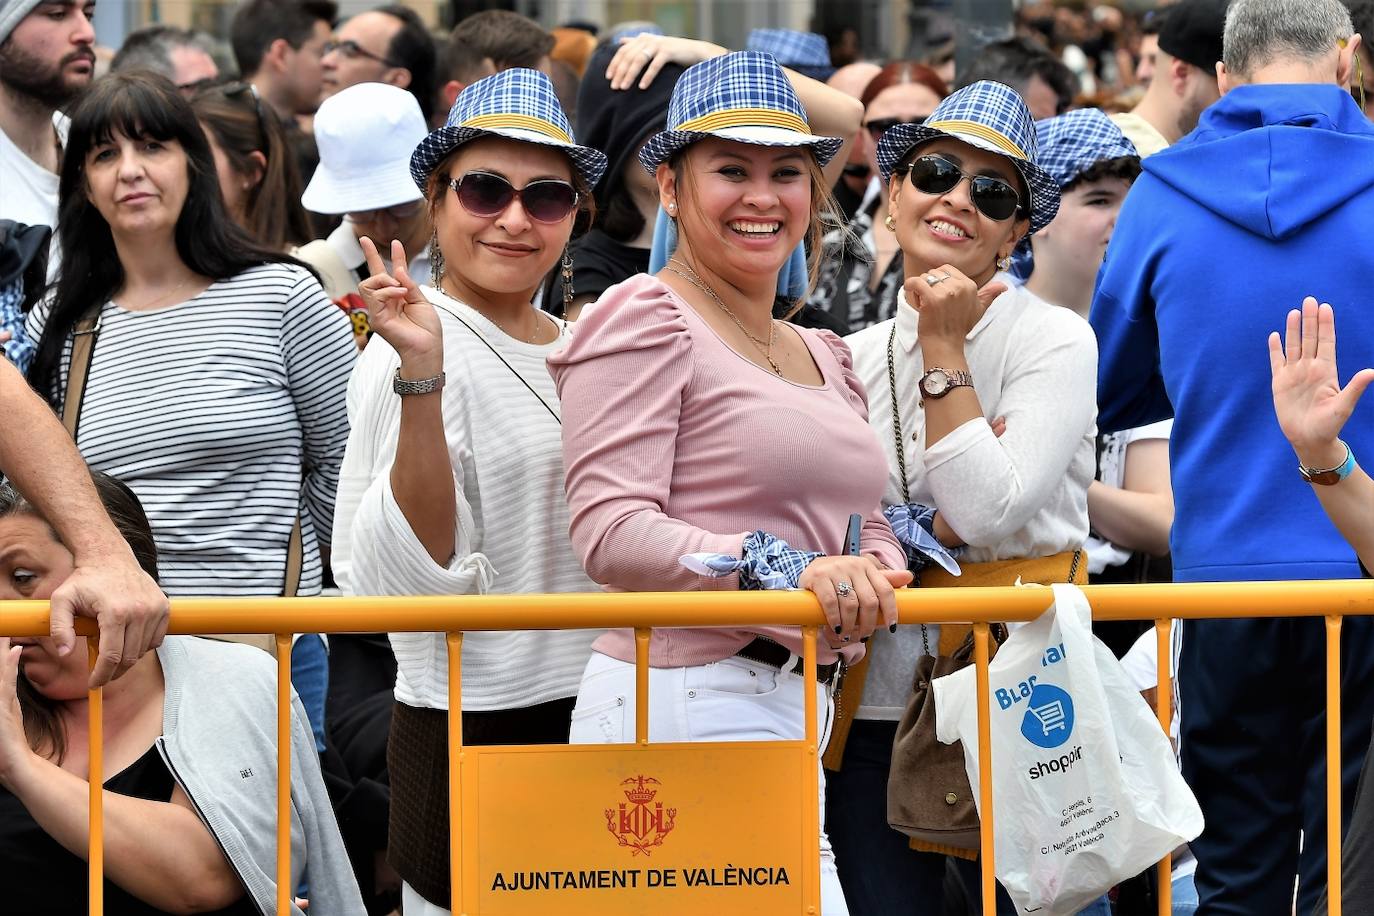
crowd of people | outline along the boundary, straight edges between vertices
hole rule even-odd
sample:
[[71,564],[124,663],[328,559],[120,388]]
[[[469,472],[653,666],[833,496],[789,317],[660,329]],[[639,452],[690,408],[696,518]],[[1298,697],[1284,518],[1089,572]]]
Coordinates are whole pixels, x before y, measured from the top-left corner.
[[[133,33],[111,54],[97,52],[92,1],[0,0],[0,535],[0,597],[51,600],[51,636],[0,640],[0,867],[24,914],[85,910],[87,686],[105,686],[106,905],[112,913],[271,912],[275,904],[273,666],[255,637],[167,637],[169,596],[446,595],[790,588],[813,592],[824,614],[815,699],[827,745],[821,779],[823,913],[980,913],[976,859],[888,826],[895,743],[918,666],[956,655],[970,628],[897,623],[897,589],[1033,583],[1358,579],[1374,566],[1374,483],[1356,460],[1374,453],[1374,321],[1366,302],[1374,256],[1360,240],[1374,218],[1374,2],[1350,0],[1179,0],[1138,18],[1109,5],[1023,4],[1012,35],[966,50],[947,14],[917,9],[906,57],[861,61],[853,25],[754,30],[740,49],[666,33],[650,21],[546,28],[511,11],[476,12],[441,37],[400,3],[340,17],[332,0],[242,0],[224,39],[159,24]],[[293,640],[293,895],[311,914],[449,913],[447,648],[443,634],[390,634],[379,610],[375,632]],[[1177,916],[1306,916],[1326,912],[1324,634],[1318,618],[1191,620],[1174,626],[1178,760],[1209,826],[1174,858],[1172,901]],[[629,743],[637,718],[630,630],[471,633],[463,642],[461,736],[466,744]],[[652,741],[798,740],[804,733],[799,629],[750,626],[652,631],[649,723]],[[1351,617],[1342,630],[1346,912],[1374,894],[1374,791],[1364,779],[1374,714],[1374,623]],[[1150,691],[1155,640],[1140,624],[1097,624],[1098,635]],[[1088,916],[1154,912],[1148,880],[1105,889]],[[98,620],[96,667],[75,651],[74,616]]]

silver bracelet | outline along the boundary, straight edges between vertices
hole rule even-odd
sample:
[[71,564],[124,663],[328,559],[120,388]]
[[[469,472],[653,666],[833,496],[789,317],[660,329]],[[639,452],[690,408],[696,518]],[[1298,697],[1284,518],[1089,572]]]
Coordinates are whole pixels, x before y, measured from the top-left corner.
[[398,366],[393,379],[393,391],[401,396],[429,394],[438,391],[444,387],[446,378],[445,373],[441,371],[437,376],[418,380],[406,380],[401,377],[401,371]]

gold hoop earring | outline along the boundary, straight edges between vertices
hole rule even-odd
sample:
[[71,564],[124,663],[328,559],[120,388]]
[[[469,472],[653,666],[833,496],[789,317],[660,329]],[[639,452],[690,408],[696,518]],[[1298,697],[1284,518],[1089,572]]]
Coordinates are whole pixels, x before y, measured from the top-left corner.
[[896,227],[894,216],[890,214],[884,219],[884,224],[888,230],[895,233]]

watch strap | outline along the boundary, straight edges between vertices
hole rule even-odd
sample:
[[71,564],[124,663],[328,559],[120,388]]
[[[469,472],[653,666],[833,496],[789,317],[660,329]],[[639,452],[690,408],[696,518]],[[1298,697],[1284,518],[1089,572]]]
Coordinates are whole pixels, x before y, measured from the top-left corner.
[[407,380],[402,378],[400,368],[398,367],[393,378],[393,391],[400,396],[421,395],[436,392],[443,388],[446,380],[446,375],[442,371],[436,376],[424,379],[414,380]]
[[[922,377],[919,386],[923,396],[937,399],[942,398],[955,388],[973,386],[973,379],[971,373],[963,370],[951,370],[938,366],[930,368]],[[937,372],[943,374],[948,380],[944,389],[937,393],[932,393],[927,390],[925,382],[928,377]]]
[[1300,464],[1298,470],[1303,479],[1310,484],[1328,486],[1336,484],[1348,477],[1353,471],[1356,465],[1353,452],[1348,443],[1338,440],[1345,449],[1345,458],[1339,465],[1329,468],[1321,469],[1305,466]]

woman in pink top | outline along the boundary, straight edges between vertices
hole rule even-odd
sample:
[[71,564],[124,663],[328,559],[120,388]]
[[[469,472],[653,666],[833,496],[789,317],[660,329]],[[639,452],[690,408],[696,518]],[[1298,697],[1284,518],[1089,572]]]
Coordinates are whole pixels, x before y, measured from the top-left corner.
[[[639,157],[657,177],[662,204],[678,225],[678,249],[658,276],[640,275],[613,288],[582,313],[570,345],[548,358],[561,400],[572,539],[594,581],[626,590],[681,590],[759,587],[756,569],[714,578],[705,571],[712,559],[768,557],[787,584],[814,591],[828,615],[819,661],[825,692],[841,656],[853,662],[876,625],[896,623],[893,588],[909,581],[904,553],[878,510],[887,471],[882,450],[867,423],[865,399],[844,344],[829,332],[807,331],[771,318],[778,273],[805,233],[817,231],[817,210],[827,205],[829,183],[820,166],[834,157],[842,141],[811,135],[795,92],[770,56],[741,51],[688,68],[677,84],[668,112],[669,129],[649,139]],[[802,739],[801,635],[796,627],[655,630],[650,645],[650,739],[657,741]],[[602,636],[583,677],[570,733],[573,743],[633,741],[634,649],[630,630]],[[823,909],[827,915],[846,911],[828,844],[822,836]],[[847,522],[852,513],[863,515],[859,556],[843,556]],[[693,564],[698,573],[683,564],[692,555],[718,555]]]

